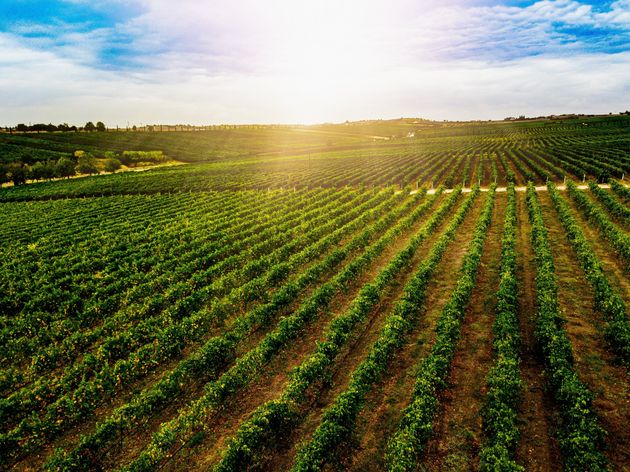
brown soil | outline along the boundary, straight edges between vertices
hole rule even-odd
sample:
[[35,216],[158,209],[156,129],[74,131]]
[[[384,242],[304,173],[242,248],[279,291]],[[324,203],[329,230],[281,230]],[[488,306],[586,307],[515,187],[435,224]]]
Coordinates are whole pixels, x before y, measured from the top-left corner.
[[[310,354],[332,319],[347,310],[362,286],[372,280],[394,255],[406,245],[411,235],[425,224],[422,218],[412,229],[401,236],[385,250],[382,256],[377,259],[363,275],[357,278],[346,292],[335,297],[330,309],[307,328],[301,337],[272,361],[258,380],[242,391],[220,412],[211,420],[212,426],[198,446],[182,452],[178,458],[169,464],[168,470],[179,470],[194,467],[206,469],[220,459],[220,454],[227,442],[235,433],[241,423],[247,419],[256,408],[265,402],[279,396],[288,382],[288,374]],[[440,204],[439,200],[434,205],[434,209]]]
[[521,435],[515,456],[516,461],[528,471],[558,471],[562,469],[559,447],[552,434],[554,426],[557,422],[557,417],[554,413],[555,406],[552,397],[545,388],[546,382],[543,370],[543,363],[538,355],[534,333],[535,299],[535,278],[536,270],[533,249],[531,245],[531,230],[526,207],[525,193],[517,193],[517,273],[519,280],[519,321],[522,339],[521,354],[521,376],[523,381],[522,398],[518,414],[519,426]]
[[468,186],[472,187],[474,183],[478,181],[481,178],[483,181],[483,168],[481,172],[482,173],[478,173],[479,163],[480,158],[479,154],[476,153],[471,156],[471,162],[468,175],[466,178]]
[[[561,190],[561,193],[571,208],[573,216],[578,222],[585,236],[592,248],[601,264],[607,278],[613,287],[617,289],[624,300],[630,300],[630,279],[624,273],[624,263],[618,256],[608,241],[603,238],[597,226],[586,219],[581,211],[576,206],[574,202],[570,197],[567,192]],[[589,193],[588,189],[581,191]],[[557,219],[557,214],[554,214],[554,218]],[[593,198],[596,204],[599,203]]]
[[486,156],[484,160],[483,167],[483,172],[482,185],[489,185],[493,182],[492,177],[492,168],[491,161],[492,163],[492,158],[488,156]]
[[614,356],[603,338],[601,316],[595,312],[592,288],[586,279],[555,212],[550,196],[542,191],[539,195],[546,225],[549,231],[551,248],[554,258],[558,282],[558,298],[562,312],[567,320],[565,328],[572,345],[575,359],[575,368],[581,380],[585,382],[595,396],[594,409],[601,421],[601,426],[608,432],[607,441],[608,447],[606,454],[615,470],[621,470],[630,464],[630,431],[627,426],[630,419],[630,393],[628,389],[629,379],[627,370],[616,364]]
[[434,436],[429,442],[423,463],[427,470],[478,470],[478,452],[481,446],[482,436],[482,425],[481,410],[484,402],[486,390],[485,379],[493,360],[492,345],[492,326],[496,301],[496,292],[499,281],[499,269],[501,254],[501,236],[507,198],[505,194],[498,194],[492,221],[485,244],[481,262],[471,300],[466,310],[461,336],[447,382],[450,387],[441,394],[441,408],[434,426]]
[[[456,282],[458,272],[449,268],[459,266],[467,248],[471,233],[481,209],[481,205],[477,205],[465,219],[452,244],[452,249],[448,250],[436,269],[435,276],[427,287],[427,298],[421,311],[418,325],[408,338],[407,342],[395,357],[389,370],[390,374],[377,383],[367,397],[366,405],[359,416],[355,438],[351,443],[342,446],[335,461],[337,467],[344,469],[375,470],[383,470],[383,459],[387,438],[396,429],[402,409],[408,402],[415,380],[414,372],[419,362],[427,353],[434,339],[434,331],[435,323]],[[374,329],[369,344],[362,344],[361,348],[354,351],[359,355],[353,356],[349,364],[347,358],[339,363],[340,374],[339,381],[335,380],[335,387],[318,402],[317,409],[327,405],[344,389],[347,383],[347,378],[358,362],[364,358],[367,350],[376,337],[377,333]],[[305,423],[299,437],[308,439],[319,423],[321,414],[311,415],[312,421]],[[276,469],[280,470],[289,465],[291,461],[279,462]],[[431,239],[437,240],[438,234]]]
[[[497,151],[504,156],[506,161],[508,164],[508,168],[514,173],[515,177],[515,184],[518,186],[522,186],[526,185],[526,180],[520,171],[516,166],[513,161],[513,157],[506,152],[502,151]],[[503,167],[502,163],[500,161],[499,164]],[[505,173],[504,169],[502,173]]]

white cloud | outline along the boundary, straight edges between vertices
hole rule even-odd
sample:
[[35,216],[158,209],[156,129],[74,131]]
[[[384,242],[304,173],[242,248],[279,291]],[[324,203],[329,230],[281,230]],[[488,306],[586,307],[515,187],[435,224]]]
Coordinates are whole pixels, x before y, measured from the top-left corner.
[[[249,0],[227,5],[217,1],[179,0],[176,10],[170,1],[147,0],[144,13],[124,23],[86,33],[65,31],[55,40],[48,38],[26,43],[19,32],[0,34],[0,124],[14,124],[21,121],[80,122],[102,120],[111,125],[131,123],[310,122],[401,116],[424,116],[439,119],[501,118],[508,115],[622,111],[630,107],[630,51],[611,54],[584,50],[579,41],[553,29],[554,21],[575,25],[607,26],[627,24],[630,0],[615,1],[607,12],[599,12],[575,0],[544,1],[522,8],[455,2],[402,0],[394,5],[378,1],[323,1],[309,4],[287,0],[264,2]],[[141,67],[108,69],[99,63],[99,51],[117,38],[136,38],[129,46]]]

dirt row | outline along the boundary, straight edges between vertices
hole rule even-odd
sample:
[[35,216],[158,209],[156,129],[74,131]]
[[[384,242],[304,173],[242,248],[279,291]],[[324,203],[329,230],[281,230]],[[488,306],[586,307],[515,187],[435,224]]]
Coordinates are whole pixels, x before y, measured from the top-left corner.
[[[466,311],[461,336],[445,391],[441,395],[434,433],[421,464],[423,470],[439,471],[478,470],[478,454],[483,441],[481,410],[485,397],[485,377],[493,362],[492,329],[498,284],[502,233],[507,199],[505,193],[497,193],[495,207],[477,278],[477,283]],[[630,417],[629,373],[617,364],[603,337],[601,315],[594,310],[593,292],[573,251],[547,192],[538,192],[557,272],[560,308],[567,321],[565,328],[574,349],[576,371],[595,395],[594,408],[607,435],[607,456],[614,470],[622,470],[630,464],[630,432],[626,426]],[[413,391],[416,369],[433,344],[435,323],[456,284],[459,269],[481,209],[485,194],[481,194],[463,222],[427,288],[427,297],[417,325],[393,361],[388,372],[369,393],[352,440],[340,447],[331,469],[366,471],[383,470],[386,441],[394,432]],[[164,466],[163,470],[207,470],[217,463],[229,439],[258,406],[280,396],[288,381],[290,372],[312,353],[332,319],[346,311],[363,285],[371,281],[392,258],[426,222],[428,215],[399,237],[345,292],[335,297],[330,309],[307,327],[302,336],[275,358],[252,384],[244,389],[208,420],[208,428]],[[519,291],[519,321],[522,335],[521,374],[523,381],[522,399],[518,413],[521,436],[515,459],[529,471],[562,470],[562,459],[554,434],[560,419],[545,378],[544,366],[536,347],[534,332],[536,270],[524,192],[517,192],[517,239]],[[418,248],[411,264],[389,289],[336,361],[331,381],[318,387],[312,394],[305,420],[275,448],[266,452],[260,467],[266,470],[289,470],[299,449],[319,425],[322,413],[347,386],[351,373],[365,357],[405,285],[450,221],[448,214],[434,234]],[[111,449],[102,464],[107,469],[116,468],[135,458],[162,423],[177,415],[179,409],[203,393],[203,381],[189,386],[185,395]],[[630,283],[624,273],[624,266],[595,227],[588,223],[566,194],[562,192],[600,261],[611,284],[626,300],[630,300]],[[24,470],[37,470],[54,447],[75,445],[81,433],[89,432],[95,422],[91,419],[19,467]],[[155,381],[169,368],[170,364],[133,387],[131,393]],[[268,330],[262,330],[250,338],[241,348],[241,354],[254,346]],[[96,419],[105,417],[113,409],[112,405],[100,409]],[[294,308],[314,289],[310,288],[288,311]],[[116,404],[123,404],[129,397],[116,398]],[[445,196],[434,203],[432,211],[444,200]],[[463,195],[451,214],[467,196]]]
[[[188,467],[207,469],[219,460],[221,451],[239,426],[257,406],[270,399],[278,397],[287,383],[289,372],[314,350],[316,341],[321,338],[331,319],[347,310],[361,287],[374,278],[395,254],[406,245],[409,239],[425,222],[421,221],[410,231],[396,241],[370,269],[367,273],[357,279],[346,293],[336,298],[329,314],[310,326],[304,336],[274,361],[256,383],[238,395],[218,417],[213,419],[212,433],[196,447],[169,464],[169,470],[182,470]],[[383,322],[396,300],[401,295],[404,285],[432,246],[432,242],[443,232],[450,218],[447,216],[434,235],[420,246],[410,266],[387,292],[382,300],[371,312],[367,321],[360,326],[348,347],[338,357],[330,384],[320,386],[311,404],[307,407],[308,413],[304,421],[276,449],[268,451],[264,461],[266,470],[285,470],[289,468],[300,444],[309,438],[319,423],[323,411],[346,386],[352,371],[359,364],[378,335]],[[475,219],[478,211],[473,208],[464,224]],[[454,257],[458,251],[453,251]]]

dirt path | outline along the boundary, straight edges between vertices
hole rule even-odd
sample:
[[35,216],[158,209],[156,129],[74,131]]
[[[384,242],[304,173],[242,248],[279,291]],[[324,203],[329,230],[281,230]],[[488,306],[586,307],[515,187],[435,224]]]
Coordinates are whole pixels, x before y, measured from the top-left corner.
[[521,436],[515,456],[518,463],[524,466],[527,471],[560,471],[562,467],[559,447],[551,432],[558,420],[554,410],[555,406],[549,393],[545,388],[546,383],[543,370],[543,364],[538,354],[534,335],[535,297],[535,278],[536,270],[533,249],[531,243],[531,226],[529,222],[524,194],[517,194],[517,275],[519,279],[519,321],[522,339],[521,356],[521,375],[523,382],[522,398],[518,415]]
[[426,301],[420,314],[418,325],[408,338],[407,342],[396,356],[388,370],[390,374],[377,383],[367,398],[366,404],[358,420],[356,437],[353,443],[346,446],[339,454],[342,468],[354,470],[383,470],[384,466],[383,460],[388,438],[396,430],[403,409],[408,404],[415,381],[415,372],[421,359],[425,357],[434,341],[435,335],[434,330],[436,322],[456,283],[458,272],[452,268],[459,267],[467,249],[471,234],[482,207],[479,203],[463,223],[450,249],[446,252],[435,273],[435,277],[428,284]]
[[[238,394],[235,399],[212,419],[212,429],[198,447],[191,449],[171,463],[168,470],[182,470],[190,467],[207,468],[219,460],[221,451],[243,421],[247,419],[256,408],[263,403],[279,396],[288,382],[288,374],[312,352],[316,342],[320,339],[330,321],[338,314],[342,313],[347,309],[362,286],[374,278],[396,253],[406,245],[411,235],[424,225],[426,218],[422,218],[410,231],[406,232],[384,251],[383,255],[374,262],[366,273],[356,279],[348,290],[334,299],[330,309],[306,329],[303,335],[271,362],[259,380]],[[437,208],[441,201],[434,203],[433,209]],[[449,220],[448,215],[445,220]]]
[[[305,420],[289,439],[290,449],[275,455],[270,465],[272,470],[289,470],[300,444],[310,439],[313,433],[320,423],[322,413],[347,386],[350,376],[359,364],[367,355],[372,345],[377,339],[385,319],[402,293],[404,287],[427,254],[435,241],[439,238],[449,223],[451,217],[447,216],[439,229],[419,249],[414,258],[410,269],[400,276],[388,294],[370,315],[370,320],[362,326],[360,334],[354,338],[352,344],[341,354],[336,362],[331,384],[332,388],[325,388],[320,391],[315,402],[307,407],[308,414]],[[463,225],[476,219],[480,209],[473,206]],[[341,448],[336,462],[340,462],[345,460],[349,453]],[[453,249],[464,245],[463,236],[458,245],[456,240],[453,245]],[[459,250],[453,250],[453,256],[457,257]],[[347,465],[341,465],[344,470]],[[442,273],[438,268],[437,274]]]
[[[569,205],[572,210],[572,214],[579,224],[585,236],[596,255],[602,265],[605,275],[613,287],[617,289],[626,302],[630,302],[630,280],[624,273],[624,263],[613,248],[610,243],[603,238],[599,230],[594,223],[590,223],[583,214],[577,207],[574,202],[567,193],[563,192],[562,195]],[[591,195],[589,195],[598,206],[599,202]],[[556,219],[558,214],[555,214]]]
[[608,449],[606,453],[614,470],[621,470],[630,464],[630,431],[627,426],[630,419],[630,380],[627,371],[616,364],[614,356],[603,338],[602,325],[599,314],[594,311],[594,302],[592,289],[585,277],[561,225],[548,194],[539,194],[544,219],[550,235],[550,243],[554,259],[558,281],[558,297],[561,310],[567,321],[565,327],[573,348],[576,370],[581,380],[585,382],[595,396],[594,408],[601,421],[601,425],[608,433],[607,439]]
[[[209,379],[204,376],[200,376],[189,383],[184,391],[166,407],[147,420],[139,423],[137,428],[122,437],[120,441],[101,455],[100,459],[105,468],[115,468],[118,463],[126,463],[138,454],[153,434],[165,420],[176,416],[178,410],[189,402],[203,394],[203,386]],[[97,410],[97,415],[87,420],[80,425],[77,431],[70,431],[61,444],[65,448],[73,448],[80,438],[79,434],[87,434],[93,431],[94,426],[97,421],[107,418],[116,407],[122,406],[129,401],[133,393],[153,384],[165,374],[169,373],[182,360],[189,356],[209,339],[226,330],[225,324],[211,322],[203,338],[188,345],[176,358],[162,364],[154,372],[130,386],[122,394],[117,396]],[[271,322],[269,326],[259,327],[238,346],[237,354],[242,354],[256,345],[259,340],[273,327]],[[276,318],[285,315],[294,309],[315,290],[318,285],[330,279],[334,274],[325,274],[320,281],[306,288],[290,306],[285,307]],[[300,274],[308,268],[316,264],[328,255],[334,249],[329,249],[309,262],[292,270],[294,275]],[[259,303],[255,302],[245,306],[240,306],[235,314],[231,315],[228,321],[232,322]],[[360,229],[344,237],[339,245],[345,245],[363,230]],[[352,258],[348,258],[338,267],[337,271],[342,270]],[[407,200],[403,200],[399,205],[403,206]],[[276,286],[272,291],[278,290]]]
[[[513,160],[513,156],[512,158],[507,152],[500,150],[496,152],[500,152],[506,161],[510,170],[513,172],[515,180],[515,185],[520,186],[524,186],[528,183],[525,178],[519,169],[518,169]],[[505,174],[505,169],[504,172]]]
[[[535,186],[535,190],[538,192],[546,192],[548,188],[544,185],[540,186]],[[526,192],[527,188],[526,186],[516,186],[515,189],[516,192]],[[496,190],[497,193],[503,193],[507,192],[507,187],[497,187]],[[462,193],[470,193],[473,189],[469,187],[465,187],[462,189]],[[599,188],[607,189],[611,187],[607,184],[598,184]],[[561,191],[567,190],[565,185],[557,185],[557,189]],[[434,188],[427,190],[427,194],[434,194],[437,190]],[[487,192],[491,189],[488,187],[481,187],[480,190],[482,192]],[[588,185],[577,185],[577,188],[582,189],[588,189]],[[454,189],[445,189],[443,193],[452,193]],[[409,194],[413,194],[417,193],[417,190],[412,190]],[[396,192],[400,193],[401,191]]]
[[480,266],[471,300],[466,310],[461,336],[453,362],[451,372],[447,381],[448,387],[441,396],[441,408],[434,427],[434,436],[429,442],[423,464],[428,471],[449,471],[478,470],[478,452],[481,446],[482,434],[481,410],[484,402],[486,389],[485,380],[493,359],[492,348],[492,326],[496,301],[496,292],[499,281],[499,269],[501,254],[501,236],[506,204],[506,194],[497,196],[491,225],[485,243]]

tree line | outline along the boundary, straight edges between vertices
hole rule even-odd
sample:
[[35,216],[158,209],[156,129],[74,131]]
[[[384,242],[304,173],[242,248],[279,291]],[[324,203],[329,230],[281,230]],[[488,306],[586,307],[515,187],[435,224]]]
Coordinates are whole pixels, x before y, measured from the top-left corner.
[[12,182],[16,185],[24,184],[28,180],[49,180],[55,178],[67,178],[79,174],[98,174],[101,169],[107,172],[114,172],[120,169],[123,164],[129,167],[135,167],[139,165],[163,163],[168,159],[161,150],[149,151],[124,151],[119,154],[109,151],[100,154],[104,159],[99,167],[95,156],[79,149],[71,156],[63,156],[56,160],[52,159],[36,161],[32,165],[21,161],[15,161],[8,163],[0,163],[0,183]]
[[[50,180],[54,178],[67,178],[79,174],[98,174],[100,171],[97,165],[96,158],[89,154],[82,151],[77,151],[74,157],[63,156],[56,160],[38,161],[31,165],[18,161],[4,164],[0,163],[0,184],[8,182],[12,182],[16,185],[24,184],[28,180]],[[122,163],[118,158],[111,156],[106,158],[103,164],[103,170],[110,172],[114,172],[121,168]]]
[[43,123],[37,123],[32,125],[28,125],[21,123],[14,127],[5,127],[5,130],[9,132],[15,131],[20,132],[49,132],[62,131],[66,132],[73,131],[77,132],[82,131],[93,132],[91,131],[103,132],[107,131],[106,125],[103,122],[99,121],[95,125],[92,121],[88,121],[84,126],[80,127],[66,123],[55,125],[51,123],[47,124]]

